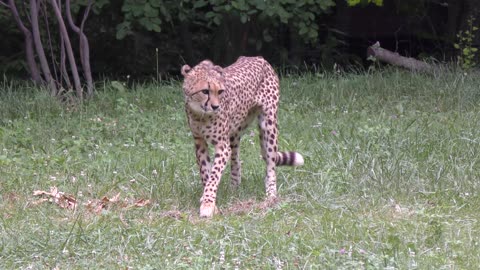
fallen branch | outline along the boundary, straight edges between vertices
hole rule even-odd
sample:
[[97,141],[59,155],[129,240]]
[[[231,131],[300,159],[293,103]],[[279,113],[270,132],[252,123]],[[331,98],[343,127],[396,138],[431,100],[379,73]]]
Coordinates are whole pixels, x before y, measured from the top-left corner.
[[431,72],[433,68],[430,64],[413,58],[407,57],[402,56],[397,53],[381,48],[380,44],[377,40],[377,42],[371,46],[367,50],[367,57],[372,57],[386,63],[393,65],[398,66],[414,71],[427,72]]

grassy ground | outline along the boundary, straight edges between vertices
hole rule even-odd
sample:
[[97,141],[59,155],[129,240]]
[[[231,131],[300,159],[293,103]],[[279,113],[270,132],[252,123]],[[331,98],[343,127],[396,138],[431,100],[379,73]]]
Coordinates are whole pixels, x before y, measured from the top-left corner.
[[[209,220],[198,219],[198,212],[201,185],[183,109],[183,99],[179,83],[140,86],[124,91],[107,83],[99,85],[96,97],[82,106],[64,107],[40,91],[3,82],[0,96],[0,269],[361,269],[476,269],[480,263],[480,227],[478,206],[480,202],[480,110],[480,78],[469,75],[452,73],[427,76],[392,70],[370,74],[337,76],[317,74],[283,78],[280,112],[280,149],[296,150],[305,156],[305,166],[297,168],[278,168],[280,202],[271,208],[262,205],[264,165],[260,158],[256,128],[246,133],[242,141],[243,181],[238,191],[230,190],[228,171],[224,175],[217,204],[222,213]],[[48,192],[34,197],[35,190]]]

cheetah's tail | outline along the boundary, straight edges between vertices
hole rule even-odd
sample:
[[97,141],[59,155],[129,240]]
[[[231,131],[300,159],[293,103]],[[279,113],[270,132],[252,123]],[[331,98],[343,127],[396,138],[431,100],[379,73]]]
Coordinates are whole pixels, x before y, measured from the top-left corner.
[[281,166],[285,165],[290,166],[300,166],[304,164],[304,159],[302,155],[296,152],[277,152],[277,156],[276,163],[277,166]]

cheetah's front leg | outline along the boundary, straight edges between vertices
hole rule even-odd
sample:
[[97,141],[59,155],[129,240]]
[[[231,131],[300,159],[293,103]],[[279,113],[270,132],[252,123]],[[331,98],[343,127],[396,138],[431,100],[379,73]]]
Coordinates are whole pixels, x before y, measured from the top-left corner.
[[218,142],[215,146],[215,156],[212,168],[209,174],[208,180],[204,186],[204,191],[201,200],[200,213],[200,217],[212,217],[214,213],[215,209],[215,205],[217,192],[221,177],[226,164],[230,157],[231,153],[230,146],[227,140],[229,139],[225,137]]
[[205,188],[206,183],[207,183],[210,172],[211,164],[210,165],[210,160],[208,148],[206,141],[203,138],[197,137],[194,138],[195,145],[195,149],[197,164],[198,164],[201,176],[202,183]]

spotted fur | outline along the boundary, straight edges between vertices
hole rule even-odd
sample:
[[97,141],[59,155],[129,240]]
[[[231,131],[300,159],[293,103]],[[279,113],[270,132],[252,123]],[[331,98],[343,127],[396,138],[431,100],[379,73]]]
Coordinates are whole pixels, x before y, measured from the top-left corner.
[[[241,168],[239,156],[239,147],[241,134],[256,117],[259,123],[261,154],[266,163],[266,171],[265,184],[267,196],[274,199],[277,195],[275,166],[285,165],[296,166],[303,165],[304,159],[298,152],[278,152],[277,145],[278,138],[277,115],[279,96],[279,79],[270,64],[261,57],[241,57],[233,64],[224,68],[215,65],[207,59],[192,68],[186,64],[181,70],[184,77],[183,87],[185,98],[185,108],[189,125],[194,138],[196,158],[199,166],[204,190],[201,200],[200,217],[210,217],[214,214],[217,191],[222,173],[228,161],[231,160],[231,182],[233,186],[239,186],[241,179]],[[213,145],[215,152],[213,162],[209,158],[208,144]]]

